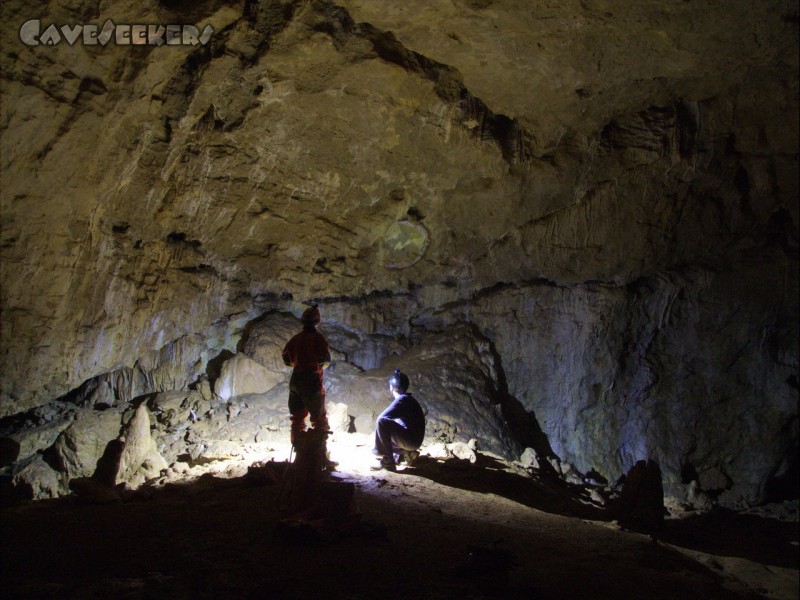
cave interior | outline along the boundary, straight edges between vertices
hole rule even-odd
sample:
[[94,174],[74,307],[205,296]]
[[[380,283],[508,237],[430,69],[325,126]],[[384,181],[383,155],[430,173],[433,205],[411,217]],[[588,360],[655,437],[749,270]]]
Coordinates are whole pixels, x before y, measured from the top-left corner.
[[[0,400],[0,501],[3,589],[13,598],[797,598],[800,423],[798,412],[800,153],[797,3],[786,0],[650,0],[633,3],[622,0],[410,0],[392,5],[372,0],[7,0],[0,8]],[[280,355],[310,305],[317,305],[332,359],[324,372],[330,468],[302,470],[309,457],[290,443],[290,371]],[[396,368],[406,373],[427,420],[419,459],[394,471],[373,471],[375,420],[392,400],[386,383]]]

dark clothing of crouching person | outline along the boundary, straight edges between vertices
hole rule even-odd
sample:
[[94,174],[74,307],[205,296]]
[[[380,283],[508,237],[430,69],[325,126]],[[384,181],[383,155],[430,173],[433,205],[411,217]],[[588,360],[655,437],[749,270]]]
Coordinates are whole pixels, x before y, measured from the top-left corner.
[[425,418],[423,410],[417,401],[407,390],[409,386],[409,378],[397,369],[389,379],[390,389],[394,399],[388,408],[381,413],[376,422],[375,441],[374,453],[380,457],[380,464],[373,467],[373,470],[394,470],[397,463],[403,461],[410,465],[419,455],[418,449],[422,444],[425,432]]
[[312,428],[324,431],[329,429],[325,404],[325,389],[323,383],[323,370],[331,362],[330,349],[323,335],[316,331],[316,325],[321,321],[318,307],[314,306],[304,311],[302,317],[303,331],[292,337],[283,350],[282,357],[285,364],[293,367],[289,388],[289,398],[288,403],[291,425],[291,444],[295,444],[298,434],[306,430],[305,418],[309,415]]

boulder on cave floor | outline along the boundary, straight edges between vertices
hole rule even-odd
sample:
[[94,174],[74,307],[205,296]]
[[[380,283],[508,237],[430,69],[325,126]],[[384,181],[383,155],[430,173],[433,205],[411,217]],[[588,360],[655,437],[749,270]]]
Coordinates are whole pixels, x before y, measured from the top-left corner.
[[102,411],[91,409],[85,409],[76,414],[77,419],[59,435],[52,447],[55,463],[58,469],[65,474],[68,479],[91,476],[95,471],[98,459],[102,456],[108,443],[119,436],[122,420],[122,413],[117,409]]
[[662,529],[664,522],[665,509],[661,470],[657,462],[650,460],[640,460],[628,471],[619,497],[611,508],[612,513],[623,527],[636,530],[656,532]]
[[162,469],[168,466],[165,460],[158,451],[157,445],[151,434],[149,411],[143,402],[137,408],[119,440],[123,444],[119,451],[119,469],[117,473],[115,483],[124,482],[134,487],[139,485],[148,479],[158,476]]
[[65,493],[66,488],[63,476],[51,467],[44,459],[42,455],[36,454],[16,464],[14,469],[14,473],[11,479],[14,497],[30,500],[35,500],[55,498]]
[[60,435],[72,422],[67,415],[62,417],[33,427],[22,428],[8,435],[0,440],[4,449],[2,464],[9,464],[23,460],[43,451],[53,445]]
[[285,366],[282,372],[272,370],[255,361],[244,354],[238,353],[223,363],[220,375],[214,385],[214,391],[221,400],[227,400],[241,395],[266,393],[277,385],[288,379],[288,372]]

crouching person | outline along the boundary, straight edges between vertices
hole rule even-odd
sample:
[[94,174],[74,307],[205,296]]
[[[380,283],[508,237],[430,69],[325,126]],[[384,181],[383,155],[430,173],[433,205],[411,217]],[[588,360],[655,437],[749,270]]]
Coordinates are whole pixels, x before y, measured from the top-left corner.
[[425,418],[422,408],[415,398],[408,392],[409,378],[397,369],[389,380],[389,386],[393,401],[387,409],[383,411],[376,421],[375,444],[373,451],[380,459],[380,464],[373,466],[372,470],[395,470],[396,464],[403,461],[410,465],[419,455],[418,450],[424,438],[425,428]]

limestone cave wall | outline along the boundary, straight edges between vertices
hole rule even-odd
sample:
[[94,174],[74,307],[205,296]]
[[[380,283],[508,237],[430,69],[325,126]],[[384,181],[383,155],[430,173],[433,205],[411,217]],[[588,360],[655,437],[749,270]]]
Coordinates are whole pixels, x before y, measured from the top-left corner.
[[[413,0],[391,4],[366,0],[114,0],[54,0],[34,5],[13,0],[2,3],[2,211],[1,215],[2,353],[0,404],[4,439],[17,440],[3,464],[13,474],[35,465],[33,478],[55,494],[73,474],[62,450],[71,422],[95,423],[86,474],[142,398],[161,417],[162,454],[173,459],[206,439],[259,441],[251,429],[279,430],[286,375],[276,357],[305,302],[319,302],[336,360],[329,374],[329,401],[344,404],[357,429],[367,430],[381,402],[382,377],[397,365],[409,369],[429,415],[429,437],[450,443],[472,439],[496,454],[515,458],[526,446],[580,474],[613,482],[640,458],[659,461],[669,493],[680,495],[690,480],[730,507],[797,495],[798,405],[798,17],[796,2],[628,1]],[[215,29],[207,46],[24,45],[19,26],[33,18],[49,23],[190,23]],[[178,428],[203,401],[236,413],[254,409],[245,431]]]

